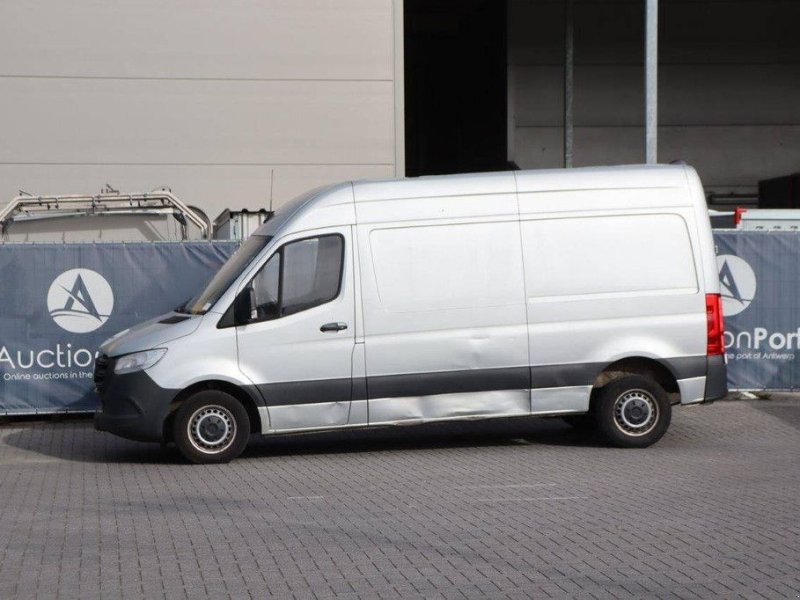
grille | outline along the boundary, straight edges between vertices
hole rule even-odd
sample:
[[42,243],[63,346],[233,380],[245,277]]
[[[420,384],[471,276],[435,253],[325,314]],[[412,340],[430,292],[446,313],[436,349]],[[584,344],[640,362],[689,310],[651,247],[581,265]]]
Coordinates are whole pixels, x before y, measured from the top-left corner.
[[103,387],[106,380],[107,371],[109,366],[109,358],[105,355],[100,355],[96,357],[93,378],[96,391],[101,392],[103,391]]

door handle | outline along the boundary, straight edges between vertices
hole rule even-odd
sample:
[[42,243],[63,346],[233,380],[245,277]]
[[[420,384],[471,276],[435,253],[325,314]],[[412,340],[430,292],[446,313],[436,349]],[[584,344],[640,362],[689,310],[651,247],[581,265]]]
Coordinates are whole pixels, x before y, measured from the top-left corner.
[[321,326],[320,329],[321,332],[335,332],[347,329],[348,325],[343,322],[330,322],[332,323],[327,323]]

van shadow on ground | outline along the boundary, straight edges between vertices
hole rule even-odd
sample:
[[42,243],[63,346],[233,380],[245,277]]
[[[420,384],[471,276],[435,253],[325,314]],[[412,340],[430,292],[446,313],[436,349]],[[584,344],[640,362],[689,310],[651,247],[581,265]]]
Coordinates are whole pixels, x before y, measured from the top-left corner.
[[[385,427],[274,436],[253,435],[247,448],[239,460],[245,459],[322,454],[342,454],[387,451],[506,446],[524,444],[553,446],[592,447],[603,446],[594,437],[578,432],[557,418],[513,418],[475,421]],[[160,464],[184,463],[174,446],[162,447],[158,444],[134,442],[94,430],[90,419],[75,419],[62,422],[35,422],[5,426],[15,428],[4,436],[0,430],[3,444],[39,455],[79,462]]]

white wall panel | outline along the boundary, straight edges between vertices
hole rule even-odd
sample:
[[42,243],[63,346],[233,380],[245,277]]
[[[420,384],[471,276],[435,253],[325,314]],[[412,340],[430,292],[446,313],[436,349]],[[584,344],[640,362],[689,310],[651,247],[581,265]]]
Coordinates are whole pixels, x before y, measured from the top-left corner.
[[393,79],[392,0],[71,0],[3,0],[0,4],[0,75],[105,77],[351,79]]
[[199,163],[203,164],[324,163],[392,163],[394,159],[393,134],[393,84],[385,82],[188,81],[184,80],[157,81],[0,78],[0,111],[4,141],[0,146],[0,163]]
[[402,0],[73,0],[5,0],[0,3],[0,206],[22,189],[35,193],[96,193],[106,182],[124,191],[140,192],[166,185],[187,202],[199,206],[213,218],[223,208],[265,207],[270,193],[270,174],[274,171],[274,207],[305,190],[336,181],[366,177],[390,177],[403,172],[403,112]]

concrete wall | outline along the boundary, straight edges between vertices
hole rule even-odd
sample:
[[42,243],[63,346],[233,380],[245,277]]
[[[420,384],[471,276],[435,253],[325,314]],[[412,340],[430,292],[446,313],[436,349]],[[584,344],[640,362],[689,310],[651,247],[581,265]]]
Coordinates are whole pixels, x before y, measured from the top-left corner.
[[272,186],[275,206],[303,191],[325,183],[360,177],[388,177],[403,173],[402,30],[402,0],[72,0],[4,0],[0,5],[0,206],[23,189],[31,193],[95,193],[107,182],[121,191],[143,192],[165,185],[188,204],[200,207],[213,219],[223,208],[259,208],[267,205]]
[[[775,0],[661,0],[659,91],[659,161],[684,159],[697,168],[708,190],[723,192],[755,192],[758,179],[800,171],[800,2]],[[575,0],[575,165],[644,162],[643,0],[590,1]],[[563,0],[510,0],[509,21],[510,123],[510,153],[522,168],[563,167]]]

